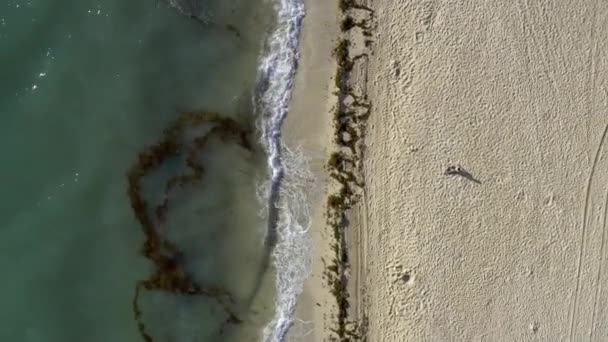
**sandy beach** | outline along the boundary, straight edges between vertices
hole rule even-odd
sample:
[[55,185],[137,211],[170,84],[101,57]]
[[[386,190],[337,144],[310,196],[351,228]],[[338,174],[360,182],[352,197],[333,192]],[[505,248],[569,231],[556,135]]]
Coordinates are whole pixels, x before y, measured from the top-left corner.
[[[301,62],[285,136],[310,151],[320,188],[311,232],[315,247],[312,273],[300,302],[298,317],[305,322],[306,341],[347,340],[393,341],[608,341],[608,257],[606,220],[608,207],[607,85],[608,3],[592,0],[573,3],[557,1],[406,1],[378,0],[356,3],[339,10],[337,5],[318,0],[308,0],[301,44]],[[347,300],[346,335],[335,337],[340,309],[324,276],[336,241],[329,228],[334,209],[346,217],[339,231],[349,257],[340,261],[339,275]],[[331,169],[324,168],[334,151],[346,151],[336,166],[351,165],[355,180],[344,201],[334,206],[328,198],[337,187]],[[337,87],[336,70],[345,65],[331,51],[342,40],[349,40],[345,84]],[[362,104],[372,104],[368,117],[349,110]],[[335,139],[340,130],[347,126],[348,139]],[[343,25],[348,15],[361,25]],[[357,130],[348,130],[352,122]]]
[[311,272],[305,285],[304,293],[300,297],[296,314],[296,320],[290,331],[290,340],[315,341],[324,341],[328,337],[333,326],[332,316],[335,309],[335,300],[331,294],[324,276],[326,269],[325,260],[331,257],[330,247],[332,239],[326,227],[325,214],[325,207],[328,183],[326,167],[332,140],[332,123],[328,114],[335,103],[332,77],[335,73],[336,63],[331,54],[338,34],[338,6],[330,1],[316,0],[306,0],[306,16],[303,23],[300,39],[300,54],[299,67],[294,86],[290,110],[283,129],[286,144],[292,148],[300,148],[309,160],[310,168],[315,178],[315,188],[310,190],[312,206],[311,211],[312,216],[310,234],[314,246]]

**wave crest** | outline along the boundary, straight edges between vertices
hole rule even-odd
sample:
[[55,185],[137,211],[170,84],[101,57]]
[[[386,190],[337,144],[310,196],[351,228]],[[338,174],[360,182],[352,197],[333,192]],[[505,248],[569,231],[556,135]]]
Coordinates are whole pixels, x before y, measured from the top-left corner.
[[267,40],[265,50],[260,62],[257,96],[255,100],[256,110],[260,118],[258,125],[262,135],[262,143],[268,155],[269,179],[259,194],[266,205],[265,214],[269,221],[266,237],[267,248],[272,248],[272,260],[276,270],[276,286],[277,292],[275,316],[263,331],[263,341],[272,342],[284,341],[293,320],[298,296],[302,292],[304,283],[311,269],[311,241],[307,233],[310,223],[310,206],[306,191],[313,181],[313,177],[309,170],[308,161],[300,149],[292,150],[281,143],[281,128],[288,111],[298,60],[298,46],[301,23],[305,13],[303,0],[274,0],[274,7],[277,17],[276,28]]

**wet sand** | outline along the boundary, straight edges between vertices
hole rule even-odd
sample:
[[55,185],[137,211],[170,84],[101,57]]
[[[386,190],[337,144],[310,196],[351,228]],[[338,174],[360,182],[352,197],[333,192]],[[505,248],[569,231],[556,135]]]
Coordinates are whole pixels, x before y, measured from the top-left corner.
[[335,300],[331,294],[323,275],[326,270],[325,260],[331,258],[330,242],[332,241],[330,231],[326,228],[325,207],[328,182],[326,166],[332,140],[332,123],[329,114],[335,102],[335,98],[332,79],[336,69],[336,63],[331,54],[338,31],[337,17],[338,13],[337,5],[331,1],[315,0],[306,0],[306,16],[303,23],[300,41],[300,59],[289,114],[283,128],[285,142],[292,148],[301,148],[310,160],[310,167],[315,177],[316,188],[310,190],[312,194],[312,218],[310,232],[313,242],[312,270],[299,301],[294,325],[290,331],[290,339],[301,338],[306,341],[323,341],[332,327],[332,313],[335,309]]

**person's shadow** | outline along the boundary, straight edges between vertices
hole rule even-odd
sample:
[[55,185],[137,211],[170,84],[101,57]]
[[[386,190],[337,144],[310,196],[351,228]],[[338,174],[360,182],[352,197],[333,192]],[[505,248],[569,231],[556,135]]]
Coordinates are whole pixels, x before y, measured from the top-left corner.
[[459,166],[449,166],[445,172],[445,175],[460,176],[465,178],[477,184],[483,184],[477,179],[470,173],[463,168]]

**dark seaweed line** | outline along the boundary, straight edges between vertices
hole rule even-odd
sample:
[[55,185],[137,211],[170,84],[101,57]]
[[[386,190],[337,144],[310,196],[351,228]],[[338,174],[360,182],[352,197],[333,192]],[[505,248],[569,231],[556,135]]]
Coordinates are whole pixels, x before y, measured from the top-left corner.
[[184,16],[198,23],[206,28],[220,30],[224,30],[229,33],[235,36],[235,38],[240,39],[242,35],[240,30],[234,25],[229,23],[227,24],[221,24],[214,21],[207,17],[202,16],[203,9],[195,2],[189,2],[185,3],[180,1],[174,2],[166,0],[167,5],[174,8]]
[[[147,331],[142,319],[142,311],[139,305],[139,297],[142,289],[160,291],[181,295],[214,297],[228,316],[220,330],[220,335],[227,324],[236,324],[242,322],[231,308],[235,303],[233,296],[226,290],[205,286],[195,280],[186,270],[184,253],[174,244],[161,236],[159,225],[165,219],[169,206],[170,193],[176,186],[183,187],[200,182],[204,172],[203,166],[197,161],[197,157],[205,147],[211,135],[216,135],[224,142],[234,142],[246,150],[252,151],[252,147],[248,139],[250,132],[231,119],[221,117],[215,113],[188,112],[181,115],[176,122],[164,131],[160,141],[139,154],[136,162],[128,173],[128,195],[132,209],[143,230],[145,237],[142,254],[154,264],[155,270],[148,278],[137,283],[132,303],[133,311],[140,335],[147,342],[154,342],[153,338]],[[186,152],[186,164],[193,173],[175,176],[169,179],[166,184],[163,199],[155,209],[155,218],[148,212],[151,207],[142,195],[141,182],[143,178],[170,158],[178,155]],[[205,124],[214,124],[213,128],[205,135],[194,138],[191,146],[186,147],[182,141],[186,129]]]
[[[362,55],[350,57],[350,42],[347,38],[342,37],[334,50],[334,56],[337,61],[337,69],[335,79],[335,84],[338,91],[338,104],[333,116],[335,143],[340,148],[338,152],[332,153],[328,162],[329,175],[339,184],[339,190],[327,197],[327,223],[331,227],[334,239],[332,246],[334,257],[330,265],[326,267],[325,275],[332,293],[336,300],[338,309],[337,316],[337,326],[333,331],[335,335],[330,337],[333,341],[362,341],[367,339],[357,326],[357,322],[348,321],[348,311],[350,307],[345,271],[348,267],[349,259],[345,236],[347,225],[346,211],[353,207],[361,199],[356,191],[364,186],[360,164],[364,152],[357,146],[364,137],[366,123],[371,111],[371,105],[367,100],[356,95],[349,85],[349,81],[356,60],[367,55]],[[339,5],[343,18],[340,26],[344,35],[354,27],[360,27],[363,31],[363,36],[371,37],[371,27],[366,19],[357,23],[350,15],[351,10],[355,9],[368,11],[373,17],[374,11],[368,7],[358,4],[353,0],[339,0]],[[345,99],[349,96],[354,100],[350,105],[345,104]],[[370,45],[372,40],[365,40],[366,47]],[[348,152],[342,151],[346,147]]]

